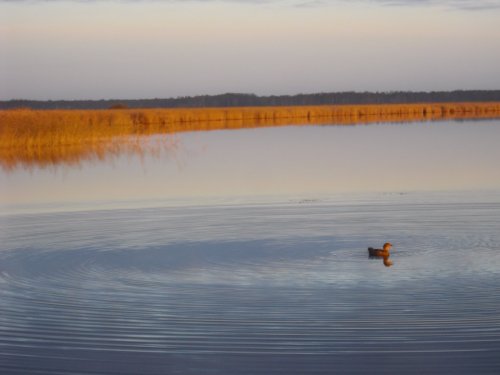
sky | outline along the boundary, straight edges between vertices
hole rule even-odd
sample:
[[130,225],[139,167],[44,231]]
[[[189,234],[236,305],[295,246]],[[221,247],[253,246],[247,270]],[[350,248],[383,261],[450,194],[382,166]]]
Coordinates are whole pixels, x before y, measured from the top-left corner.
[[66,0],[0,0],[0,100],[19,99],[110,99],[159,98],[232,92],[255,93],[261,95],[344,91],[443,90],[466,89],[500,89],[500,0],[193,0],[189,1],[129,0],[88,1]]

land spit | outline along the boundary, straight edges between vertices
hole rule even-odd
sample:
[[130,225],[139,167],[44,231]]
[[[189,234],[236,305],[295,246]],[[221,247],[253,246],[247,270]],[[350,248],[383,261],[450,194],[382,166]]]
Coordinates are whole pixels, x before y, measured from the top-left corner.
[[480,103],[432,103],[410,104],[354,105],[297,106],[287,107],[256,107],[137,109],[79,110],[45,110],[17,109],[0,111],[0,165],[5,169],[10,169],[21,163],[32,163],[51,164],[59,162],[76,162],[90,155],[101,158],[109,152],[116,153],[126,143],[129,150],[138,150],[138,143],[134,140],[141,136],[157,134],[170,134],[191,131],[200,131],[294,125],[348,125],[395,122],[431,121],[451,119],[484,119],[500,117],[500,102],[484,102]]

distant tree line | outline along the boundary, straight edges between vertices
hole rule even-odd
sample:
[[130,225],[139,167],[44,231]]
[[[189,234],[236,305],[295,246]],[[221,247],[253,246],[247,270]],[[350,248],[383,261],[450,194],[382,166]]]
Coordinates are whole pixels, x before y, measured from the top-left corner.
[[324,105],[347,104],[393,104],[414,103],[479,102],[500,101],[500,90],[458,90],[453,91],[411,92],[405,91],[383,92],[344,92],[267,96],[258,96],[253,94],[231,93],[216,95],[187,96],[174,98],[160,99],[144,99],[122,100],[113,99],[99,100],[52,100],[46,101],[24,100],[19,99],[6,101],[0,101],[0,109],[26,108],[37,109],[112,109],[135,108],[169,108],[192,107],[222,107],[275,106]]

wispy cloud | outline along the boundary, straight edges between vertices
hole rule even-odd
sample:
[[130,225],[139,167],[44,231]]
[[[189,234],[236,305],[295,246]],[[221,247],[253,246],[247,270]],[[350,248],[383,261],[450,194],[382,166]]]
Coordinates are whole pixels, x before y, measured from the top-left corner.
[[451,8],[455,8],[467,10],[477,10],[496,9],[500,9],[500,0],[355,0],[358,1],[362,1],[374,3],[380,3],[384,5],[395,6],[439,6]]
[[[211,2],[243,3],[252,4],[280,4],[301,7],[314,7],[332,5],[344,2],[352,2],[378,4],[385,6],[436,6],[467,10],[483,10],[500,9],[500,0],[101,0],[103,1],[123,3],[154,2],[158,2],[179,3],[188,1],[204,3]],[[97,0],[17,0],[0,0],[0,3],[32,3],[55,2],[75,2],[88,3],[93,1],[97,2]]]

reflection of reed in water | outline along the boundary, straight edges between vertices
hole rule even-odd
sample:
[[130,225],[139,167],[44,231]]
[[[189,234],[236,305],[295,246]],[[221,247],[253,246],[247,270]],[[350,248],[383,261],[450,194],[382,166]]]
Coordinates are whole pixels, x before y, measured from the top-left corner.
[[27,145],[23,147],[0,149],[0,165],[7,172],[12,171],[19,167],[30,169],[35,167],[39,168],[54,167],[59,165],[74,166],[79,166],[82,162],[103,161],[109,161],[126,154],[144,157],[148,155],[158,156],[165,152],[169,153],[176,152],[179,146],[178,139],[172,135],[167,137],[125,136],[108,139],[97,140],[71,144],[41,145]]
[[454,119],[471,119],[500,117],[500,103],[447,103],[441,104],[363,105],[272,107],[173,109],[92,110],[31,110],[27,109],[0,111],[0,164],[4,170],[11,170],[19,166],[43,166],[61,164],[77,164],[83,160],[95,159],[100,160],[126,152],[141,154],[148,151],[142,141],[138,142],[141,136],[182,132],[292,125],[328,124],[344,125],[365,124],[381,122],[397,122]]

